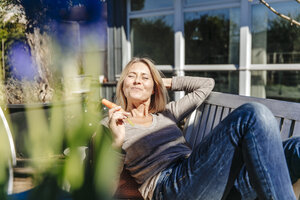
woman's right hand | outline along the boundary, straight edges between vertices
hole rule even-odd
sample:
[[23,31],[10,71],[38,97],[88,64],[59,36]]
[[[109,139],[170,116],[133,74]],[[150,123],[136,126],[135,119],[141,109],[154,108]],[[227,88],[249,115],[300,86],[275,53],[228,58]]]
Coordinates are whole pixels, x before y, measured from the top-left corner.
[[162,78],[163,83],[166,88],[167,89],[171,89],[172,85],[172,78]]
[[116,106],[118,107],[110,108],[108,113],[109,121],[108,125],[112,133],[113,140],[112,144],[113,148],[119,149],[120,148],[121,148],[125,138],[125,128],[124,121],[129,115],[130,117],[130,113],[126,112],[119,106]]

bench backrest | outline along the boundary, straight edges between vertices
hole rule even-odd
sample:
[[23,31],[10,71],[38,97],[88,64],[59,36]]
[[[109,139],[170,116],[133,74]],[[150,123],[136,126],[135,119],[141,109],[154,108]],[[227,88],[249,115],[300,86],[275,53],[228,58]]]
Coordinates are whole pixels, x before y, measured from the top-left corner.
[[236,108],[245,103],[250,102],[258,102],[265,105],[272,111],[278,122],[282,137],[283,140],[293,136],[300,136],[300,103],[296,103],[277,100],[257,98],[216,92],[212,92],[204,104],[203,104],[191,114],[185,126],[184,130],[185,138],[192,148],[196,145],[200,143],[205,136],[223,119],[231,112]]
[[[185,125],[184,130],[185,138],[192,148],[201,142],[204,137],[208,135],[211,130],[223,119],[236,108],[241,105],[248,102],[258,102],[264,104],[271,110],[278,120],[283,139],[293,136],[300,135],[300,104],[296,103],[267,99],[257,98],[214,92],[212,92],[207,100],[197,109],[190,115]],[[142,198],[137,189],[138,185],[134,182],[133,178],[128,175],[126,171],[123,171],[120,182],[116,197],[120,199],[142,199]]]

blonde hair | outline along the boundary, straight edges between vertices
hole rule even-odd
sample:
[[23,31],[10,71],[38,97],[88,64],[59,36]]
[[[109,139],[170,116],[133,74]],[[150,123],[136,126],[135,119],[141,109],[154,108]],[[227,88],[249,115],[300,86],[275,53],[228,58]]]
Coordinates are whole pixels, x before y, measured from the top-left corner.
[[149,113],[156,113],[165,110],[165,107],[168,100],[168,94],[166,89],[163,83],[162,78],[163,74],[157,69],[156,68],[154,64],[150,59],[146,58],[137,58],[135,57],[126,65],[121,74],[117,85],[116,92],[116,100],[117,104],[121,106],[125,110],[127,110],[127,100],[124,94],[123,89],[124,80],[126,77],[128,73],[130,68],[133,64],[138,63],[140,62],[145,64],[149,69],[153,79],[154,85],[154,93],[151,97],[151,100],[149,108]]

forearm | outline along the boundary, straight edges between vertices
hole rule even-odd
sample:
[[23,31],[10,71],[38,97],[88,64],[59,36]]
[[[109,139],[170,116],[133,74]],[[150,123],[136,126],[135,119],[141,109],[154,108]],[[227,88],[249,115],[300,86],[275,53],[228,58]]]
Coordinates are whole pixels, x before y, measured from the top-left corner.
[[170,102],[167,106],[167,107],[177,120],[180,121],[190,113],[197,107],[205,100],[212,90],[214,86],[214,80],[210,78],[198,77],[173,77],[171,88],[172,91],[184,91],[188,93],[182,98],[176,101]]
[[214,81],[212,78],[200,77],[196,77],[187,76],[183,77],[173,77],[172,81],[171,90],[174,91],[180,91],[193,92],[197,90],[201,90],[201,91],[206,93],[206,90],[209,94],[212,89],[213,89],[214,85]]

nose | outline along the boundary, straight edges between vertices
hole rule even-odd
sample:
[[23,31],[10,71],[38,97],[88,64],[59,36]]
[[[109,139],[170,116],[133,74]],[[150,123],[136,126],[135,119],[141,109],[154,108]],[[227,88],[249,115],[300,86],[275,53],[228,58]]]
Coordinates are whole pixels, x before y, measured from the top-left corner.
[[141,77],[140,76],[136,76],[135,81],[134,79],[134,83],[138,84],[141,83]]

